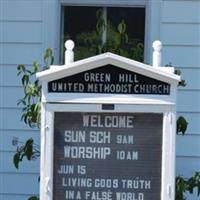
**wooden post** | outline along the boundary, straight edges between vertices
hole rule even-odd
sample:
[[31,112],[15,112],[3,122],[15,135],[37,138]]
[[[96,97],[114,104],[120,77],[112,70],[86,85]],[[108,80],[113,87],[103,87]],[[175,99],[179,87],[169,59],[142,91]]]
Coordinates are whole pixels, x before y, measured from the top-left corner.
[[74,62],[74,54],[73,50],[74,46],[75,46],[73,41],[71,40],[67,40],[65,43],[66,50],[65,53],[65,65],[69,64],[70,63]]
[[161,41],[157,40],[155,41],[154,41],[152,46],[154,50],[153,55],[153,67],[160,67],[161,65],[161,53],[162,45]]

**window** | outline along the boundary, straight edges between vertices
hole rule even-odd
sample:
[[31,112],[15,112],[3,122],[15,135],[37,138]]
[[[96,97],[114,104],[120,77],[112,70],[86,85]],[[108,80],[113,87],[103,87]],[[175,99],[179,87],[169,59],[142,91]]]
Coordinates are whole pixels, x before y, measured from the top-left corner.
[[67,39],[72,39],[75,43],[76,46],[75,51],[75,58],[76,60],[84,58],[108,51],[119,54],[141,61],[143,61],[143,52],[145,33],[145,8],[137,7],[134,8],[130,7],[127,8],[123,7],[100,7],[65,6],[63,9],[63,22],[62,35],[62,49],[64,53],[64,41]]

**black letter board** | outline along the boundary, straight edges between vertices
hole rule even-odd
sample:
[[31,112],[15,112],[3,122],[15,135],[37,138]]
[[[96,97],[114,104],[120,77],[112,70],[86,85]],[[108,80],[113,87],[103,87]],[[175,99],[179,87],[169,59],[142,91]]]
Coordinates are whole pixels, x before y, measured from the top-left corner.
[[77,74],[52,81],[48,83],[48,93],[87,93],[118,94],[136,94],[159,95],[170,95],[170,86],[169,84],[149,77],[136,73],[111,65],[105,66],[86,71]]
[[56,112],[54,122],[54,156],[53,187],[53,200],[69,199],[80,200],[121,200],[125,199],[140,200],[160,200],[161,190],[161,177],[162,143],[162,124],[163,114],[139,113],[82,113]]

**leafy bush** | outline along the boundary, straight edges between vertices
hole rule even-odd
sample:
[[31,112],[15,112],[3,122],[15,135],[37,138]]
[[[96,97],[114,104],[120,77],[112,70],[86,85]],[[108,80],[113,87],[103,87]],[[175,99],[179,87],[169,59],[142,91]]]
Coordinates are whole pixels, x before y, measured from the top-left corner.
[[176,179],[176,200],[184,200],[188,199],[186,198],[186,194],[188,191],[191,195],[194,191],[195,188],[197,190],[197,194],[199,197],[200,193],[200,172],[196,172],[193,176],[189,178],[185,178],[181,176],[177,176]]

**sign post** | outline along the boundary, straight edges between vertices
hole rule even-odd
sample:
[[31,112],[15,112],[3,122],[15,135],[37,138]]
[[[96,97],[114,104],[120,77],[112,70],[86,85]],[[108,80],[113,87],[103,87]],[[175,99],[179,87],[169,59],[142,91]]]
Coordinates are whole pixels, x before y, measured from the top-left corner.
[[[175,162],[176,97],[176,87],[181,78],[173,73],[173,69],[158,67],[158,61],[155,67],[150,66],[110,53],[100,55],[79,61],[73,63],[73,41],[68,42],[71,51],[65,54],[72,56],[66,62],[64,66],[53,66],[48,70],[36,74],[42,82],[42,119],[41,142],[41,165],[40,200],[47,200],[153,200],[174,200]],[[161,55],[157,53],[160,59]]]

